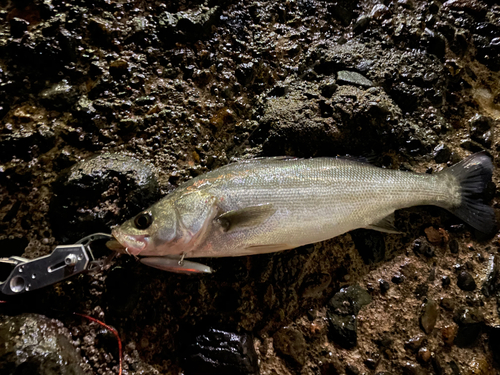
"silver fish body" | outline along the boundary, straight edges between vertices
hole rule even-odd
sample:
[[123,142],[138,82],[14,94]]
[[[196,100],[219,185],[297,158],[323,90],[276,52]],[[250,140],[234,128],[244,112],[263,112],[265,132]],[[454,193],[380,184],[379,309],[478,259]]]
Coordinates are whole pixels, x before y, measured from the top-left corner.
[[449,210],[474,227],[484,231],[492,230],[495,224],[493,209],[478,200],[475,195],[483,190],[492,173],[492,163],[488,156],[480,152],[439,173],[430,175],[385,169],[347,159],[337,158],[292,159],[288,158],[261,158],[230,164],[192,179],[145,211],[113,230],[114,237],[132,254],[146,256],[222,257],[248,255],[278,251],[325,240],[358,228],[370,228],[391,232],[386,218],[398,209],[419,205],[435,205]]

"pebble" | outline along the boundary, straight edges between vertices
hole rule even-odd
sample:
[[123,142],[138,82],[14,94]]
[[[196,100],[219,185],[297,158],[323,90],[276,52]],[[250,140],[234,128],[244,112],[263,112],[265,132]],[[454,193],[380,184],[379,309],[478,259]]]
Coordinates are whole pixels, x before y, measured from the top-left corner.
[[461,289],[465,291],[472,291],[476,289],[476,284],[473,277],[472,276],[469,272],[465,271],[461,271],[458,276],[457,279],[457,286]]
[[479,310],[471,308],[463,307],[456,312],[454,316],[454,320],[458,325],[458,331],[456,337],[454,341],[455,345],[462,347],[467,347],[474,346],[477,340],[480,336],[483,330],[484,324],[484,319],[483,315]]
[[448,346],[452,346],[454,342],[458,328],[458,326],[454,324],[450,325],[448,325],[444,326],[441,330],[441,335],[444,343]]
[[394,275],[391,280],[394,284],[401,284],[404,280],[404,276],[399,274],[395,275]]
[[420,348],[417,355],[417,359],[421,362],[426,363],[430,360],[432,355],[431,351],[427,348],[425,347],[421,347],[423,348]]
[[302,333],[294,328],[285,327],[277,331],[273,336],[273,344],[275,349],[277,353],[287,359],[291,360],[297,364],[302,365],[305,363],[306,355],[306,342]]
[[352,85],[364,87],[370,87],[374,86],[373,82],[368,79],[359,73],[351,71],[346,71],[345,70],[337,72],[337,83],[340,85],[344,84],[345,85]]
[[451,253],[456,254],[459,252],[459,245],[457,240],[455,239],[453,239],[448,243]]
[[380,289],[382,294],[385,294],[390,288],[390,283],[387,281],[383,279],[379,279],[379,283]]
[[411,338],[407,341],[404,344],[405,349],[408,350],[412,352],[417,352],[417,351],[426,341],[426,339],[424,335],[418,335]]
[[442,286],[443,288],[447,288],[451,283],[451,280],[449,276],[443,276],[441,280]]
[[436,324],[436,322],[439,316],[439,308],[437,302],[433,300],[428,300],[423,307],[423,312],[420,318],[420,323],[422,328],[426,334],[430,334],[433,330]]
[[210,374],[231,375],[259,375],[259,371],[257,355],[253,344],[253,340],[252,336],[246,333],[240,333],[212,328],[208,328],[195,331],[189,334],[183,334],[184,348],[182,352],[181,365],[186,375]]
[[446,145],[441,143],[434,150],[434,160],[438,163],[447,163],[450,159],[451,155],[451,151],[450,150]]

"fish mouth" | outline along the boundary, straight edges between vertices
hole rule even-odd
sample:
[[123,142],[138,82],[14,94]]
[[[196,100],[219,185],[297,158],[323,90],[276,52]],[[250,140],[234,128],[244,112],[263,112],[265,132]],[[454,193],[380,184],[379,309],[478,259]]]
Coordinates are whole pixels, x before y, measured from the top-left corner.
[[120,253],[125,253],[131,255],[138,255],[146,248],[148,243],[149,237],[144,235],[137,236],[133,236],[121,233],[117,230],[113,230],[112,233],[113,239],[107,242],[107,247],[112,250],[116,251]]

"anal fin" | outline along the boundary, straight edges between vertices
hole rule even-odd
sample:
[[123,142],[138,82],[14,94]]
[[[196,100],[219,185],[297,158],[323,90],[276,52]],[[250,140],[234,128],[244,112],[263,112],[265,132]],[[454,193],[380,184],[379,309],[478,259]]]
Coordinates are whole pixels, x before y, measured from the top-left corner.
[[391,214],[385,217],[381,220],[368,226],[367,229],[370,229],[386,233],[397,234],[401,234],[401,232],[396,229],[394,225],[395,219],[394,213],[391,213]]

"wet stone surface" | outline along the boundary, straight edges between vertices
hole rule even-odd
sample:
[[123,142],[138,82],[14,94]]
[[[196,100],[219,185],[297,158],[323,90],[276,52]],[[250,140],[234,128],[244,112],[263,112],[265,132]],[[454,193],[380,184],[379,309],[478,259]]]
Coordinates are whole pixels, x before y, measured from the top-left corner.
[[0,372],[5,375],[24,374],[29,374],[51,375],[55,374],[68,375],[84,375],[85,373],[79,364],[82,359],[72,344],[69,332],[60,321],[35,314],[24,314],[16,316],[0,316],[0,341],[2,345],[0,352]]

